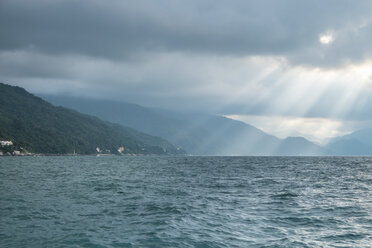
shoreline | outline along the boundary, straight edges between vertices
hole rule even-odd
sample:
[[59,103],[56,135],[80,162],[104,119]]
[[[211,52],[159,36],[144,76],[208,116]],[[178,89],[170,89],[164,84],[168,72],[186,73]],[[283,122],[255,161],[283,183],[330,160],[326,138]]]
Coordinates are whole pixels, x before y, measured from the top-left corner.
[[38,154],[30,153],[28,154],[19,154],[15,155],[11,154],[4,154],[0,155],[0,157],[59,157],[68,156],[72,157],[77,156],[94,156],[98,157],[115,156],[191,156],[187,154],[181,154],[183,155],[177,154],[44,154],[42,153]]

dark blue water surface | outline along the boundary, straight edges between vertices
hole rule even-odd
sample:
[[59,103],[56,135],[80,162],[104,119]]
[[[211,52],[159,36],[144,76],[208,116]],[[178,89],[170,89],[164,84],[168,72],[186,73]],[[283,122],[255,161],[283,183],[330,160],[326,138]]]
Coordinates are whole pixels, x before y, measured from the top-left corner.
[[115,157],[72,156],[68,157],[0,157],[0,247],[6,247],[372,247],[372,158],[290,157]]

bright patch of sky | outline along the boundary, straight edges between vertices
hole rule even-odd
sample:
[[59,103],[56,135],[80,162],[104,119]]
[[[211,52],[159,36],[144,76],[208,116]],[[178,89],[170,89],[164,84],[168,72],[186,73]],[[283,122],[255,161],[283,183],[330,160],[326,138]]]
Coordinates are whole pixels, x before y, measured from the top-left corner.
[[320,35],[319,38],[319,42],[325,45],[327,45],[333,43],[335,39],[334,34],[333,32],[329,31],[325,33]]
[[314,142],[321,144],[326,144],[329,139],[351,133],[361,127],[357,123],[323,118],[306,118],[294,117],[272,116],[243,115],[242,115],[228,115],[226,117],[253,125],[258,128],[277,137],[281,138],[302,136]]

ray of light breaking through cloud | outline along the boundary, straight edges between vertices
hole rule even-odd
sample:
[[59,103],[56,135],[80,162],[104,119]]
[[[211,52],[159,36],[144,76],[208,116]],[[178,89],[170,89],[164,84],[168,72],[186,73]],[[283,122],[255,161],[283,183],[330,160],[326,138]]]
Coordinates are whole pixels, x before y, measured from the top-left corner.
[[143,0],[135,1],[53,1],[37,0],[32,2],[20,0],[0,1],[0,81],[24,87],[32,92],[62,95],[68,95],[133,102],[147,106],[193,111],[232,116],[243,116],[282,117],[288,120],[308,120],[310,124],[316,119],[330,131],[328,136],[319,131],[301,130],[309,137],[328,137],[364,125],[372,120],[372,47],[370,43],[372,31],[371,1],[358,1],[358,5],[351,1],[276,1],[272,0],[258,1],[180,1],[162,0],[155,2]]

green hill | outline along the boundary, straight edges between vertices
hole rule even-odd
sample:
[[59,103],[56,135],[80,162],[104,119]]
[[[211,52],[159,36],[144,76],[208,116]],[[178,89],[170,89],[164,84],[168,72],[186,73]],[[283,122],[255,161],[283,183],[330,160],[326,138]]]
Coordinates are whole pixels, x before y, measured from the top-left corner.
[[92,154],[96,153],[96,148],[113,153],[117,153],[118,147],[124,147],[123,153],[136,154],[177,154],[183,152],[172,145],[164,139],[148,135],[129,128],[103,121],[95,117],[82,114],[72,110],[61,107],[56,107],[41,99],[29,93],[22,88],[8,85],[0,83],[0,140],[12,140],[17,149],[21,147],[32,153],[57,154],[66,154],[75,152],[79,154]]
[[161,137],[169,141],[185,150],[189,153],[195,155],[288,155],[292,156],[297,155],[323,155],[330,154],[329,151],[303,138],[298,138],[292,137],[285,139],[280,139],[264,132],[251,125],[245,123],[220,116],[197,113],[186,113],[143,107],[135,104],[105,100],[88,99],[60,96],[43,95],[42,97],[57,106],[64,106],[78,111],[84,113],[96,116],[104,120],[128,126],[149,134]]

